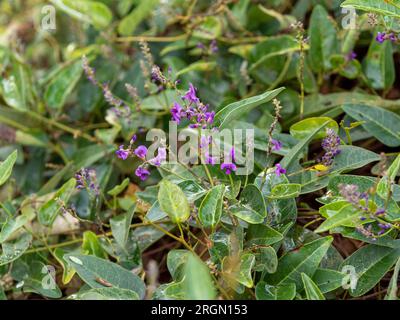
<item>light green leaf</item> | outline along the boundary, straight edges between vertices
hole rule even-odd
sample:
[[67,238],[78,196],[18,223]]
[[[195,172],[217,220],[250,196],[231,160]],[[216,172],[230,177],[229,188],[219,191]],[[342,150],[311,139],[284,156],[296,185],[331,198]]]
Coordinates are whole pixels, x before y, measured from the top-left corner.
[[7,157],[5,161],[3,161],[0,165],[0,186],[4,184],[9,178],[11,175],[13,167],[17,159],[17,150],[14,151],[14,152]]
[[81,60],[77,60],[77,61],[67,64],[61,68],[53,78],[46,88],[44,95],[44,99],[48,107],[55,110],[61,110],[65,103],[68,97],[78,82],[80,78],[83,71],[82,64]]
[[159,200],[161,210],[165,212],[170,218],[172,222],[176,223],[180,223],[184,222],[189,218],[190,214],[190,209],[188,201],[185,195],[180,187],[166,179],[164,179],[159,183],[158,202]]
[[329,230],[336,227],[341,226],[356,226],[361,224],[360,217],[360,213],[351,203],[342,207],[339,212],[325,220],[315,231],[317,233],[321,233]]
[[96,289],[91,289],[71,295],[68,299],[79,300],[139,300],[139,295],[135,292],[127,289],[117,288],[94,288]]
[[398,155],[385,174],[381,179],[378,184],[377,187],[377,192],[380,197],[384,199],[387,199],[390,194],[388,193],[392,193],[394,188],[395,180],[397,175],[400,170],[400,155]]
[[354,267],[358,280],[355,288],[349,290],[351,296],[356,297],[361,296],[373,288],[390,269],[394,265],[400,254],[400,249],[393,249],[385,247],[373,245],[368,245],[359,249],[346,259],[342,264],[341,269],[346,266]]
[[330,57],[334,54],[338,52],[337,30],[333,19],[329,17],[329,14],[325,8],[321,5],[316,5],[313,10],[310,20],[309,32],[310,42],[310,51],[309,55],[310,61],[310,65],[314,71],[319,72],[330,70],[331,66],[330,61]]
[[122,192],[129,184],[131,179],[127,178],[125,179],[124,179],[122,183],[116,186],[112,189],[108,191],[108,194],[112,196],[116,196]]
[[368,79],[372,88],[378,90],[383,89],[387,89],[391,88],[394,83],[396,76],[395,71],[395,67],[393,55],[393,49],[391,41],[385,41],[384,43],[380,43],[377,41],[371,41],[371,43],[366,57],[363,62],[363,68],[365,75]]
[[0,266],[8,264],[12,262],[22,256],[24,253],[29,247],[31,243],[32,239],[32,235],[29,233],[24,233],[17,239],[11,242],[6,242],[2,244],[2,253],[0,256]]
[[229,208],[232,214],[241,219],[251,224],[258,224],[263,222],[267,214],[265,202],[260,190],[255,185],[249,184],[243,190],[240,196],[240,203],[235,204]]
[[185,266],[184,275],[184,293],[185,299],[192,300],[213,300],[216,296],[216,292],[213,281],[210,274],[210,271],[206,264],[193,254],[189,252]]
[[131,222],[136,208],[131,208],[128,212],[124,213],[110,219],[110,223],[112,234],[117,243],[122,247],[120,248],[125,248],[128,239],[130,227]]
[[63,270],[62,280],[63,284],[68,284],[72,279],[76,272],[74,268],[70,266],[70,265],[64,258],[64,257],[66,253],[62,248],[56,248],[53,253],[54,256],[61,266],[62,266]]
[[96,234],[91,231],[85,231],[83,234],[82,250],[83,254],[96,256],[100,258],[107,258],[107,256],[99,241],[98,236],[97,238]]
[[278,269],[276,273],[266,276],[264,280],[268,283],[276,286],[291,283],[295,283],[298,290],[303,289],[303,283],[301,277],[301,273],[304,273],[311,277],[312,277],[329,248],[333,240],[333,238],[329,236],[315,240],[305,244],[304,246],[299,249],[287,253],[279,259]]
[[[353,7],[353,8],[369,12],[373,12],[385,15],[391,16],[395,16],[400,17],[400,12],[399,3],[397,6],[393,6],[389,1],[364,0],[363,0],[346,0],[340,5],[343,7]],[[398,0],[393,0],[393,2],[398,3]]]
[[83,281],[93,288],[103,288],[108,286],[103,284],[106,283],[116,288],[127,289],[136,292],[141,299],[145,296],[145,285],[141,279],[130,271],[123,268],[115,263],[93,256],[90,256],[78,254],[68,254],[64,257],[76,271]]
[[[290,127],[290,133],[295,139],[301,140],[305,138],[312,132],[317,128],[321,127],[321,125],[327,122],[326,128],[332,128],[337,134],[339,127],[336,121],[328,117],[312,117],[303,120],[296,123]],[[323,128],[322,130],[313,136],[313,139],[321,139],[326,136],[326,132]]]
[[9,217],[2,227],[0,234],[0,244],[8,240],[13,233],[14,233],[21,228],[26,224],[34,219],[36,215],[33,211],[31,211],[27,210],[25,214],[20,215],[15,218]]
[[270,199],[285,199],[294,198],[298,197],[301,191],[301,185],[299,184],[278,184],[280,185],[276,185],[272,188],[271,193],[268,197]]
[[98,29],[102,29],[108,27],[112,20],[112,13],[110,9],[104,4],[98,1],[84,0],[52,0],[50,1],[60,9],[72,17],[81,21],[92,24]]
[[306,294],[307,300],[325,300],[325,298],[321,291],[318,287],[307,274],[303,273],[301,273],[301,275],[304,287]]
[[41,206],[38,213],[39,222],[43,225],[48,226],[52,225],[52,224],[60,211],[62,206],[67,204],[75,188],[76,182],[75,178],[72,178],[64,184],[54,195],[51,199]]
[[328,125],[331,121],[332,120],[327,120],[327,121],[323,123],[319,126],[315,128],[312,132],[310,132],[308,136],[300,141],[294,148],[292,148],[290,152],[284,156],[280,163],[282,167],[286,169],[289,173],[292,166],[293,167],[299,159],[304,148],[306,148],[309,143],[311,142],[315,135],[316,135]]
[[400,116],[390,111],[381,108],[364,105],[352,104],[347,104],[342,107],[346,113],[357,121],[363,121],[362,127],[384,144],[390,147],[396,147],[400,146]]
[[232,103],[226,106],[219,111],[215,116],[215,123],[222,129],[230,124],[234,120],[238,119],[243,115],[249,113],[253,109],[260,105],[265,103],[271,100],[284,90],[284,88],[279,88],[274,90],[266,92],[260,95],[245,99],[238,102]]
[[345,276],[346,275],[342,273],[334,270],[326,269],[319,269],[321,268],[317,269],[312,279],[321,291],[323,293],[325,293],[333,291],[342,286],[342,283]]
[[223,198],[225,187],[224,185],[219,185],[212,188],[206,195],[201,203],[199,208],[198,215],[200,221],[204,227],[208,228],[210,227],[214,229],[220,220],[222,212]]
[[392,277],[389,284],[387,293],[385,297],[385,300],[398,300],[398,294],[397,296],[398,290],[398,277],[400,269],[400,259],[399,257],[395,266]]
[[126,36],[132,35],[135,31],[138,25],[147,17],[151,14],[159,3],[159,0],[148,0],[146,1],[139,1],[137,7],[128,15],[123,18],[120,22],[118,26],[118,31],[121,35]]

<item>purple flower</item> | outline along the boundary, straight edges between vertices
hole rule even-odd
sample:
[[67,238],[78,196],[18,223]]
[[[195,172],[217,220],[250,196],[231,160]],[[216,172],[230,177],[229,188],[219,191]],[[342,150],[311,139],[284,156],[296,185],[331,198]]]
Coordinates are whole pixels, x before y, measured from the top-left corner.
[[213,53],[219,52],[217,51],[219,50],[217,45],[217,41],[215,39],[211,41],[210,46],[210,51]]
[[77,183],[76,188],[79,189],[86,189],[89,191],[94,192],[96,196],[99,195],[100,191],[99,187],[97,183],[96,171],[94,169],[90,169],[82,168],[82,169],[78,171],[75,175],[76,183]]
[[276,164],[275,169],[275,173],[278,178],[279,176],[280,178],[281,174],[286,174],[286,169],[282,168],[280,164],[278,164],[280,163]]
[[142,167],[138,167],[135,172],[135,175],[139,177],[142,181],[145,181],[150,174],[150,173],[151,172],[146,169]]
[[230,155],[232,163],[233,162],[235,162],[235,150],[233,146],[230,151]]
[[172,116],[173,120],[179,124],[181,119],[182,114],[182,110],[183,110],[182,106],[176,102],[174,102],[174,104],[170,111]]
[[138,146],[134,151],[135,155],[140,158],[143,159],[145,158],[148,150],[147,150],[146,146],[142,145]]
[[338,155],[341,152],[339,148],[340,144],[340,138],[333,129],[329,128],[326,131],[326,136],[323,140],[321,145],[325,152],[325,153],[321,159],[319,160],[323,165],[328,166],[332,165],[334,157]]
[[273,145],[272,147],[272,151],[277,151],[281,150],[282,146],[282,143],[280,141],[273,139],[271,139],[271,144]]
[[154,158],[149,161],[152,165],[157,166],[157,167],[161,165],[161,163],[165,161],[166,159],[166,148],[162,147],[158,148],[158,155]]
[[204,148],[208,147],[211,142],[212,142],[212,136],[201,136],[200,141],[200,148],[204,149]]
[[352,61],[352,60],[356,59],[357,55],[353,50],[352,52],[351,52],[346,56],[346,60],[348,61]]
[[396,36],[392,33],[391,32],[388,36],[388,40],[389,39],[393,42],[397,40]]
[[97,81],[95,77],[95,69],[91,67],[90,66],[87,58],[85,57],[87,56],[83,56],[82,59],[82,65],[87,78],[89,78],[87,79],[93,83],[91,84],[97,85]]
[[222,163],[221,166],[221,170],[224,170],[227,175],[231,174],[232,171],[236,171],[237,168],[235,164],[231,163]]
[[125,150],[123,145],[119,146],[119,149],[115,152],[118,158],[123,159],[121,160],[126,160],[128,157],[130,152],[128,152],[130,151],[126,149]]
[[376,210],[375,215],[377,215],[377,216],[385,214],[385,209],[384,208],[380,208]]
[[386,40],[386,33],[382,32],[378,32],[376,37],[376,41],[381,44]]
[[137,139],[137,135],[135,134],[134,134],[131,139],[130,141],[130,145],[131,144],[135,143]]
[[200,102],[199,98],[196,95],[196,89],[191,82],[189,85],[189,89],[182,98],[185,100],[186,100],[191,103],[195,103],[196,104]]
[[204,118],[207,123],[212,124],[214,122],[215,112],[213,111],[211,112],[207,112],[204,114]]
[[205,157],[206,163],[211,165],[215,165],[216,161],[216,157],[212,157],[209,153],[210,152],[205,152]]

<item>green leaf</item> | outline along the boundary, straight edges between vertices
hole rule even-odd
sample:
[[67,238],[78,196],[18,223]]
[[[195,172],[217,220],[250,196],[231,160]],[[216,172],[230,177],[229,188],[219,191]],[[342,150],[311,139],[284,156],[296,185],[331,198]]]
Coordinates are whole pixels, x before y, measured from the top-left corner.
[[330,217],[321,224],[314,232],[319,233],[324,232],[336,227],[341,226],[356,226],[361,224],[360,217],[360,213],[351,203],[342,207],[339,212]]
[[131,179],[127,178],[125,179],[124,179],[122,183],[116,186],[112,189],[108,191],[108,194],[112,196],[116,196],[120,194],[129,184]]
[[324,237],[308,243],[299,249],[289,252],[279,259],[278,269],[276,273],[266,276],[264,280],[268,283],[277,286],[291,283],[295,283],[298,290],[303,289],[303,283],[301,277],[301,273],[304,273],[311,277],[312,277],[329,248],[333,240],[333,237]]
[[400,155],[398,155],[395,160],[388,169],[384,176],[382,177],[377,186],[376,190],[379,196],[384,199],[387,199],[390,194],[388,193],[392,193],[394,188],[395,180],[397,175],[400,170]]
[[257,301],[258,300],[293,300],[296,295],[296,286],[294,283],[290,283],[282,285],[276,286],[272,286],[261,280],[257,285],[255,291]]
[[400,131],[399,127],[400,121],[400,116],[390,111],[381,108],[364,105],[352,104],[347,104],[342,107],[346,113],[357,121],[363,121],[362,127],[384,144],[390,147],[396,147],[400,146]]
[[398,300],[398,294],[397,296],[398,290],[398,277],[400,269],[400,259],[399,257],[395,266],[392,277],[389,284],[386,296],[385,295],[385,300]]
[[80,78],[83,71],[82,64],[81,60],[77,60],[77,61],[67,64],[61,68],[53,78],[46,88],[44,95],[44,99],[47,106],[52,109],[57,110],[61,110],[65,103],[68,97],[71,93],[78,82]]
[[14,152],[7,157],[5,161],[3,161],[0,165],[0,186],[4,184],[9,178],[11,175],[13,167],[17,159],[17,150],[14,151]]
[[314,137],[316,135],[328,125],[331,121],[332,120],[328,120],[317,127],[311,132],[310,132],[308,136],[300,141],[295,147],[291,149],[291,151],[287,153],[281,161],[280,163],[282,167],[286,169],[289,173],[290,169],[294,166],[299,159],[303,151],[312,140]]
[[253,252],[255,256],[256,262],[255,261],[254,271],[262,272],[275,273],[277,269],[278,263],[278,258],[275,250],[271,247],[256,247]]
[[64,259],[64,257],[66,253],[62,248],[56,248],[53,253],[54,256],[61,266],[62,266],[63,270],[62,280],[63,284],[68,284],[72,279],[76,272],[74,268],[70,266],[68,262]]
[[139,300],[139,297],[137,293],[131,290],[119,288],[94,288],[96,289],[91,289],[83,291],[84,292],[79,292],[70,296],[69,299],[78,300]]
[[197,25],[193,32],[192,36],[198,38],[210,40],[216,39],[221,35],[222,31],[222,23],[220,18],[218,17],[210,15],[203,18],[202,22]]
[[[307,137],[312,132],[317,128],[320,128],[322,124],[328,122],[325,128],[332,128],[337,134],[339,127],[336,121],[328,117],[311,117],[296,123],[290,127],[290,134],[296,139],[301,140]],[[326,132],[323,128],[318,133],[313,136],[313,139],[321,139],[326,136]]]
[[13,233],[14,233],[21,228],[26,224],[31,221],[35,218],[35,215],[33,211],[31,211],[27,210],[26,212],[21,215],[14,218],[11,217],[7,219],[7,220],[2,227],[0,234],[0,244],[8,240]]
[[341,269],[346,266],[354,267],[358,280],[355,288],[349,290],[351,296],[356,297],[361,296],[373,288],[390,269],[394,264],[398,258],[400,253],[400,249],[393,249],[385,247],[373,245],[368,245],[359,249],[346,259],[342,264]]
[[246,245],[249,247],[254,246],[268,246],[280,241],[283,239],[283,235],[268,225],[258,224],[249,225],[247,232],[247,241]]
[[[400,9],[398,6],[394,6],[387,1],[365,0],[346,0],[340,5],[343,7],[353,7],[353,8],[369,12],[374,12],[380,14],[391,16],[395,16],[400,17]],[[395,3],[398,0],[394,0]]]
[[275,185],[272,189],[270,195],[267,197],[270,199],[285,199],[294,198],[298,197],[301,191],[301,185],[299,184],[278,184],[280,185]]
[[392,44],[391,41],[386,41],[382,44],[377,41],[372,41],[370,46],[366,57],[363,62],[363,68],[365,75],[368,79],[372,88],[377,90],[384,89],[386,90],[392,87],[396,78]]
[[204,227],[208,228],[210,227],[214,229],[220,220],[222,212],[223,198],[225,187],[224,185],[219,185],[212,188],[206,195],[201,203],[199,208],[198,215],[200,221]]
[[328,269],[324,269],[318,268],[313,276],[313,280],[318,287],[322,293],[327,293],[337,289],[338,288],[342,286],[343,280],[345,276],[343,273],[333,270]]
[[82,250],[83,254],[96,256],[100,258],[106,258],[107,256],[99,241],[98,236],[97,238],[96,234],[91,231],[85,231],[83,234]]
[[125,248],[128,239],[130,227],[131,222],[136,208],[131,208],[128,212],[124,213],[110,219],[110,223],[112,234],[117,243],[122,247],[120,248]]
[[229,125],[232,121],[237,119],[241,117],[242,115],[247,114],[253,109],[260,105],[265,103],[271,100],[284,90],[284,88],[279,88],[274,90],[266,92],[260,95],[245,99],[238,102],[231,103],[220,110],[215,116],[215,123],[222,129]]
[[55,277],[55,271],[54,274],[49,273],[48,268],[45,264],[39,261],[35,261],[30,265],[30,269],[26,279],[23,280],[24,284],[23,288],[25,292],[33,292],[51,298],[62,298],[62,293],[55,280],[53,277]]
[[130,271],[125,269],[118,265],[109,261],[97,257],[78,254],[68,254],[64,257],[68,262],[76,271],[83,281],[93,288],[100,288],[109,287],[103,283],[106,283],[116,288],[127,289],[136,292],[141,300],[145,294],[145,285],[141,279]]
[[215,70],[216,66],[216,62],[207,62],[200,61],[193,63],[186,67],[176,72],[175,77],[178,77],[189,72],[195,71],[199,72],[203,72]]
[[251,253],[242,253],[239,257],[235,256],[226,257],[223,262],[222,269],[225,277],[231,281],[238,283],[246,287],[250,288],[254,287],[252,275],[252,270],[255,264],[255,255]]
[[325,298],[321,291],[318,287],[307,274],[303,273],[301,273],[301,275],[304,287],[306,294],[307,300],[325,300]]
[[61,209],[63,205],[67,204],[72,194],[75,189],[76,181],[74,178],[72,178],[64,184],[54,195],[51,199],[41,206],[38,213],[39,222],[43,225],[48,226],[52,225],[54,221]]
[[159,200],[161,210],[165,212],[174,223],[180,223],[185,222],[189,218],[190,214],[190,209],[188,201],[185,195],[180,187],[166,179],[164,179],[159,183],[158,202]]
[[60,9],[72,17],[81,21],[92,24],[94,26],[98,29],[102,29],[108,27],[112,20],[112,13],[108,7],[104,4],[98,1],[82,0],[52,0],[50,1]]
[[372,162],[377,161],[381,159],[379,155],[373,152],[366,149],[360,147],[352,146],[341,145],[339,148],[340,154],[336,156],[330,170],[331,173],[340,173],[349,171],[357,169],[362,167]]
[[263,222],[267,214],[265,202],[260,190],[255,185],[249,184],[243,190],[240,196],[240,203],[234,205],[229,208],[232,214],[241,219],[251,224],[258,224]]
[[121,20],[118,26],[118,31],[121,35],[126,36],[132,35],[135,31],[137,27],[145,18],[149,16],[159,3],[159,0],[149,0],[137,2],[138,4],[136,8],[128,15]]
[[0,256],[0,266],[8,264],[12,262],[22,256],[24,253],[29,247],[31,243],[32,239],[32,235],[29,233],[24,233],[17,239],[11,242],[6,242],[2,244],[2,253]]
[[309,54],[310,64],[313,70],[317,72],[323,72],[331,69],[330,58],[332,55],[338,52],[338,48],[337,31],[333,19],[329,17],[329,14],[325,8],[321,5],[316,5],[313,10],[310,20],[309,32],[310,42],[310,50]]
[[184,295],[185,299],[192,300],[213,300],[216,296],[216,292],[213,281],[211,277],[210,271],[206,264],[202,261],[195,255],[191,253],[188,253],[187,261],[185,265],[184,276]]

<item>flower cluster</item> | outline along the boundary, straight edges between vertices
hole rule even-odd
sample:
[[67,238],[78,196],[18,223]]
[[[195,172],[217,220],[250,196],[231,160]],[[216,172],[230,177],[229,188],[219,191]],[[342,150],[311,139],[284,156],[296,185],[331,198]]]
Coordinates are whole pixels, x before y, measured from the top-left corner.
[[375,38],[377,42],[381,44],[385,42],[387,40],[389,40],[393,42],[397,40],[397,38],[395,34],[393,33],[378,32],[376,38]]
[[339,148],[340,144],[340,138],[333,129],[329,128],[327,129],[326,130],[326,136],[323,140],[321,145],[325,152],[324,156],[318,161],[321,163],[326,166],[331,166],[334,158],[336,156],[341,152]]
[[201,128],[205,129],[213,124],[214,120],[215,112],[213,111],[208,111],[208,105],[204,105],[197,96],[196,89],[190,82],[188,91],[182,96],[182,100],[185,102],[182,107],[182,105],[176,102],[174,102],[173,106],[170,111],[173,120],[179,124],[182,119],[187,118],[192,123],[188,126],[191,128]]
[[217,42],[215,39],[211,41],[209,47],[207,48],[204,44],[200,42],[197,44],[197,48],[199,48],[202,52],[203,53],[210,54],[214,54],[218,52],[219,50],[217,43]]
[[122,160],[127,160],[131,156],[137,157],[144,162],[135,170],[135,175],[143,181],[147,179],[150,174],[150,172],[147,168],[149,164],[159,167],[167,158],[166,147],[159,147],[157,156],[149,160],[145,160],[148,153],[147,147],[143,145],[139,145],[135,149],[134,144],[138,138],[135,134],[130,141],[130,144],[126,149],[124,145],[120,145],[118,150],[115,152],[118,158]]
[[75,175],[76,183],[76,188],[80,190],[81,189],[85,189],[90,192],[93,192],[96,196],[99,195],[100,191],[99,186],[97,182],[96,171],[93,169],[82,168],[82,169],[78,171]]
[[[361,212],[360,220],[363,221],[370,219],[380,222],[378,224],[379,230],[378,235],[382,235],[389,229],[393,226],[389,223],[384,223],[380,218],[384,216],[387,211],[383,208],[376,208],[373,212],[369,203],[369,194],[366,192],[359,192],[358,186],[353,184],[339,184],[339,192],[342,197],[356,208]],[[369,230],[362,226],[357,229],[365,235],[368,233],[374,239],[373,233],[369,225]]]

